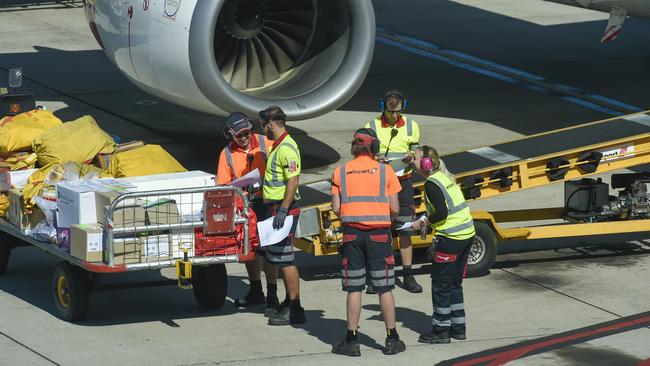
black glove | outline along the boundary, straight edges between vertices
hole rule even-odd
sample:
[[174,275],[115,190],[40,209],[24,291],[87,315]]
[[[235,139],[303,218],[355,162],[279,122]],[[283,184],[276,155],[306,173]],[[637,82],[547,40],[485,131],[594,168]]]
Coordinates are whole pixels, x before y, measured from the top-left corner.
[[276,211],[276,213],[273,222],[273,228],[277,230],[281,229],[284,225],[284,223],[288,213],[288,209],[281,207]]

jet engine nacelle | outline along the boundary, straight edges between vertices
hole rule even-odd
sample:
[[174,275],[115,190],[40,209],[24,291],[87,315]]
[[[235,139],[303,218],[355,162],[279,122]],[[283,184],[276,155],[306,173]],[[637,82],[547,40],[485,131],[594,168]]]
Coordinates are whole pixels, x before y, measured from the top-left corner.
[[291,119],[306,119],[334,110],[350,99],[362,84],[371,63],[375,39],[374,11],[370,0],[84,0],[85,12],[93,33],[108,56],[127,78],[149,93],[171,102],[204,112],[222,115],[235,111],[254,113],[271,105],[280,105]]

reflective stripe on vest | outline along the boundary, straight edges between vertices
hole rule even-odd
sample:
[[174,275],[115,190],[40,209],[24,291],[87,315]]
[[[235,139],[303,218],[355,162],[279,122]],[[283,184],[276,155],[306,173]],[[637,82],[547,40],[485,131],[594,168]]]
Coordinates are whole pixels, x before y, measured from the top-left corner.
[[[413,134],[413,120],[407,117],[405,122],[407,130],[407,136],[412,138]],[[381,124],[381,119],[375,119],[370,125],[371,129],[376,133],[377,133],[378,127],[378,123]]]
[[[437,234],[459,240],[468,239],[475,234],[474,224],[471,215],[470,210],[458,185],[441,172],[438,172],[428,177],[427,181],[430,181],[439,187],[445,199],[448,210],[448,215],[446,219],[440,222],[431,224]],[[425,206],[428,214],[431,215],[435,210],[425,193]]]
[[[296,155],[300,158],[300,154],[297,146],[294,146],[295,142],[288,136],[281,144],[271,151],[267,160],[266,170],[264,178],[264,184],[263,191],[264,199],[271,200],[282,200],[284,197],[287,181],[278,176],[278,172],[283,168],[278,165],[278,151],[284,147],[289,148],[294,151]],[[298,190],[296,190],[296,200],[300,198]]]
[[[389,199],[386,193],[386,168],[384,164],[379,164],[379,192],[378,196],[349,196],[347,186],[347,174],[346,165],[345,163],[340,166],[340,194],[341,198],[340,219],[342,223],[362,223],[367,222],[390,223],[390,214],[386,215],[349,215],[344,212],[350,209],[347,206],[353,203],[366,203],[370,204],[375,203],[383,204],[387,206],[389,205]],[[388,213],[390,207],[386,207]]]
[[[415,122],[407,116],[402,116],[405,122],[405,126],[399,128],[393,127],[389,128],[381,127],[381,118],[375,119],[369,123],[369,127],[376,133],[381,143],[380,146],[379,156],[388,158],[389,159],[401,159],[411,150],[417,148],[419,141],[414,141],[413,137],[414,137]],[[413,169],[409,164],[404,169],[404,175],[408,175],[412,173]],[[395,130],[398,132],[395,136],[391,138],[391,131]]]
[[[232,152],[230,148],[230,143],[226,147],[225,154],[226,160],[229,167],[234,178],[233,180],[239,178],[234,167],[232,156]],[[263,136],[256,134],[254,136],[258,139],[258,143],[264,159],[266,162],[267,156],[267,150],[266,143]]]

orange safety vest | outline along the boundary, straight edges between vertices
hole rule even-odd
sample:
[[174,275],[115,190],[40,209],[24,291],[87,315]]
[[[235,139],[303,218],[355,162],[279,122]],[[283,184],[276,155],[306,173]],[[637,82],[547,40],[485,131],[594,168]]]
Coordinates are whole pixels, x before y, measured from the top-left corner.
[[389,197],[387,193],[387,169],[386,164],[381,164],[369,158],[362,157],[341,165],[339,173],[340,211],[340,219],[342,224],[357,224],[369,227],[389,227],[391,223]]
[[[227,184],[257,168],[261,176],[264,176],[267,156],[267,142],[263,135],[253,134],[250,139],[250,148],[247,152],[234,145],[234,142],[229,143],[224,149],[221,154],[217,174],[217,184]],[[249,153],[253,156],[253,161],[249,163],[248,158]]]

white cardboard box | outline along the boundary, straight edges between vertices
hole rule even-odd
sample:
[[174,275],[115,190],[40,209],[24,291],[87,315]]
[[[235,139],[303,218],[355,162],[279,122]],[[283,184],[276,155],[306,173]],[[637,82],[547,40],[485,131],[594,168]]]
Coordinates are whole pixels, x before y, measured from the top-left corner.
[[26,185],[28,178],[38,169],[26,169],[24,170],[12,171],[4,170],[0,170],[0,191],[8,191],[12,189],[21,189]]
[[97,224],[97,209],[95,197],[95,192],[89,191],[89,187],[73,182],[62,182],[57,185],[57,227],[69,227],[75,224]]
[[165,260],[169,259],[170,255],[170,235],[154,235],[140,238],[142,247],[142,252],[143,262],[150,262],[159,260]]
[[195,248],[194,243],[195,237],[193,228],[184,228],[180,229],[172,229],[170,234],[172,258],[183,258],[183,248],[186,247],[188,248],[188,257],[193,257]]

